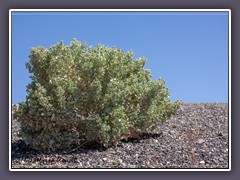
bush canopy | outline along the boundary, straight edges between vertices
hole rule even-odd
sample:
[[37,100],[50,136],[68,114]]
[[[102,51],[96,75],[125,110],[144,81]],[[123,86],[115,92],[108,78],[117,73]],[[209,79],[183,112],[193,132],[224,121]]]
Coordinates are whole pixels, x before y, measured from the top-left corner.
[[126,53],[122,50],[116,47],[112,48],[105,46],[99,45],[95,48],[91,46],[87,47],[86,42],[82,43],[74,39],[69,46],[65,45],[62,41],[55,45],[52,45],[49,49],[41,46],[32,48],[29,57],[31,61],[25,64],[30,74],[31,82],[27,87],[27,94],[26,101],[19,104],[19,108],[14,113],[14,117],[17,118],[21,125],[21,135],[30,146],[35,149],[51,151],[62,150],[68,150],[84,141],[95,141],[105,146],[110,146],[115,144],[123,138],[130,137],[136,137],[139,133],[148,132],[154,128],[161,122],[165,122],[175,113],[179,106],[179,101],[171,102],[168,88],[165,87],[165,83],[162,78],[153,82],[150,70],[144,69],[146,58],[140,58],[134,59],[134,55],[131,50]]

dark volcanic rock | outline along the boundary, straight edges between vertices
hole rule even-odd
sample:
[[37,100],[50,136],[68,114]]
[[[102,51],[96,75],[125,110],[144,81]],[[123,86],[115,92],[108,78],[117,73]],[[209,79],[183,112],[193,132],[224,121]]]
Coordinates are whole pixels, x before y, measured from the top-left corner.
[[12,168],[228,168],[229,164],[228,137],[228,104],[218,103],[182,103],[176,115],[171,118],[167,124],[160,124],[153,132],[140,135],[141,140],[131,139],[127,141],[121,141],[116,147],[104,148],[95,144],[88,144],[71,153],[45,153],[33,150],[20,138],[17,135],[20,129],[17,120],[12,120]]

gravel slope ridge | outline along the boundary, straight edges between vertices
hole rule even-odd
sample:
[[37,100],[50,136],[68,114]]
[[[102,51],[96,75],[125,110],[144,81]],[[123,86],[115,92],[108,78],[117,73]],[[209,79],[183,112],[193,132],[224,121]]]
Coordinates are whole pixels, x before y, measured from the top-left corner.
[[12,122],[12,168],[228,168],[229,164],[228,129],[228,104],[224,103],[182,103],[176,115],[171,118],[168,123],[159,125],[153,132],[141,135],[142,139],[138,140],[132,139],[120,142],[116,147],[104,148],[94,144],[86,144],[76,151],[69,153],[46,153],[35,151],[28,147],[21,138],[17,137],[19,130],[19,125],[14,119]]

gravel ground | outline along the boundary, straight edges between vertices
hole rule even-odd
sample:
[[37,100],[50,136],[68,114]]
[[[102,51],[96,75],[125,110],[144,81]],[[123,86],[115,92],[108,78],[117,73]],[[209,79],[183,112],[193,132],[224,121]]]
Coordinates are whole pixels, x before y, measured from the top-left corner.
[[141,140],[132,139],[120,142],[116,147],[105,148],[94,144],[86,144],[77,151],[70,153],[45,153],[33,150],[25,144],[23,140],[17,137],[19,130],[19,124],[13,119],[12,128],[12,168],[229,168],[228,137],[228,104],[220,103],[182,103],[176,115],[172,117],[168,123],[159,125],[152,133],[141,135]]

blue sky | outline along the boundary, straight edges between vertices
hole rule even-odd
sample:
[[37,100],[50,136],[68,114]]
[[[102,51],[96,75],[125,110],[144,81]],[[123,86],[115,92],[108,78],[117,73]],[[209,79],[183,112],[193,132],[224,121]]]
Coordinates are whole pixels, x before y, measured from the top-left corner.
[[161,77],[166,80],[166,85],[170,90],[170,96],[173,101],[179,99],[185,102],[228,102],[228,12],[12,12],[12,103],[17,103],[25,101],[26,94],[26,86],[30,81],[29,74],[25,66],[25,62],[29,61],[28,57],[31,47],[42,46],[48,47],[63,40],[65,44],[69,44],[72,39],[76,38],[80,41],[86,41],[88,46],[92,45],[95,46],[100,43],[111,47],[116,46],[126,51],[131,49],[134,53],[136,58],[145,56],[148,60],[144,68],[150,69],[153,75],[153,81]]

